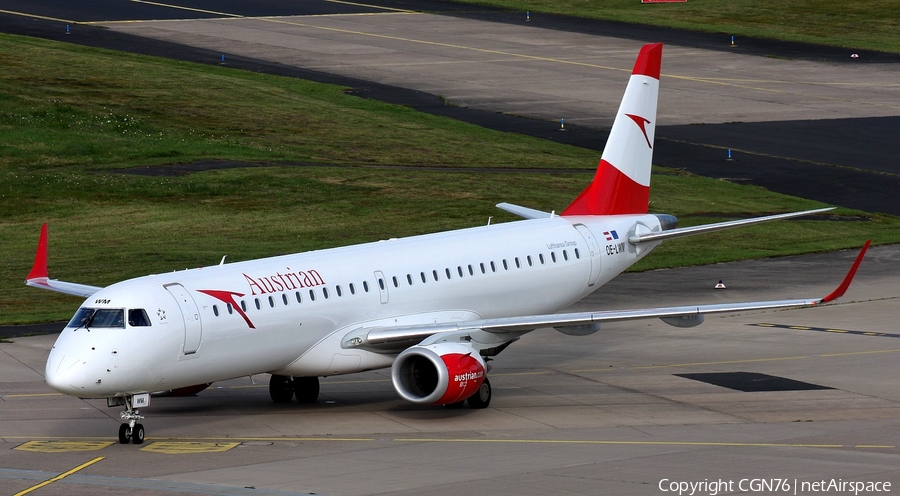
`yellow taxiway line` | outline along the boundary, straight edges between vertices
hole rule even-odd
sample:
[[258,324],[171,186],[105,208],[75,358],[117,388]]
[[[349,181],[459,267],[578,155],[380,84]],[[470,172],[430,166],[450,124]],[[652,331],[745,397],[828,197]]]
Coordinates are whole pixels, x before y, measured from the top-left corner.
[[57,476],[42,482],[17,493],[13,496],[21,496],[29,493],[65,478],[104,459],[106,457],[97,457],[76,467]]
[[0,9],[0,13],[2,13],[21,16],[35,19],[39,19],[72,24],[78,24],[77,21],[51,17],[38,15],[15,11],[4,10]]

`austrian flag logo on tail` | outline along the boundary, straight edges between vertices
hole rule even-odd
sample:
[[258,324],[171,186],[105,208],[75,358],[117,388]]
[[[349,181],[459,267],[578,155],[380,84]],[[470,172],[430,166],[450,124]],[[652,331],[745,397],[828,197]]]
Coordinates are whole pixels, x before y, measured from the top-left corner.
[[618,240],[619,238],[615,230],[610,230],[612,231],[606,231],[602,233],[605,237],[607,241]]

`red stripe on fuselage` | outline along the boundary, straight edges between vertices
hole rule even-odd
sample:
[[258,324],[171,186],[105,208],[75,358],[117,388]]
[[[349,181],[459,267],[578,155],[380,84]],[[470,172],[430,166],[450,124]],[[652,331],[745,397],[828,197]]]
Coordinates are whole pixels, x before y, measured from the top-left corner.
[[198,290],[198,292],[206,294],[223,302],[223,303],[230,304],[234,311],[236,311],[245,321],[249,328],[255,329],[255,326],[240,306],[234,301],[234,296],[243,297],[245,294],[235,292],[216,290]]

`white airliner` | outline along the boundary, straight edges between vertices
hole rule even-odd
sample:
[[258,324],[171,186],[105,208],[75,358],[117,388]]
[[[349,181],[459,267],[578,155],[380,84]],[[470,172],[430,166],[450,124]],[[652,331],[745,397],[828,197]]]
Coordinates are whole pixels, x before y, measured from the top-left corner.
[[145,437],[137,407],[149,406],[151,393],[195,392],[218,380],[270,373],[269,393],[275,402],[315,403],[319,392],[319,377],[390,368],[393,386],[402,398],[417,404],[488,406],[492,395],[486,362],[530,330],[551,327],[565,334],[586,335],[598,331],[603,322],[655,317],[675,326],[697,326],[708,313],[805,306],[831,301],[845,292],[865,252],[865,246],[840,287],[823,298],[560,314],[552,314],[593,292],[646,255],[666,239],[826,211],[821,209],[676,229],[676,219],[669,215],[647,213],[662,45],[652,43],[641,48],[593,182],[559,215],[504,203],[497,206],[527,220],[229,264],[135,278],[103,288],[49,279],[47,269],[47,225],[43,226],[28,285],[88,298],[58,337],[46,364],[46,382],[57,391],[78,397],[107,398],[110,406],[125,405],[118,440],[140,444]]

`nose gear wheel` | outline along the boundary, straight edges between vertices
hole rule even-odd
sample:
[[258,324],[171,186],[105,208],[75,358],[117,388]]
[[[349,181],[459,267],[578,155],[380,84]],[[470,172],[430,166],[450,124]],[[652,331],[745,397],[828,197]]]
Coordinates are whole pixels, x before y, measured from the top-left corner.
[[145,418],[139,414],[139,411],[133,408],[133,396],[125,396],[126,411],[120,412],[120,417],[127,422],[120,425],[118,433],[118,439],[121,444],[126,444],[130,441],[136,444],[143,444],[145,436],[145,430],[143,425],[136,421]]

